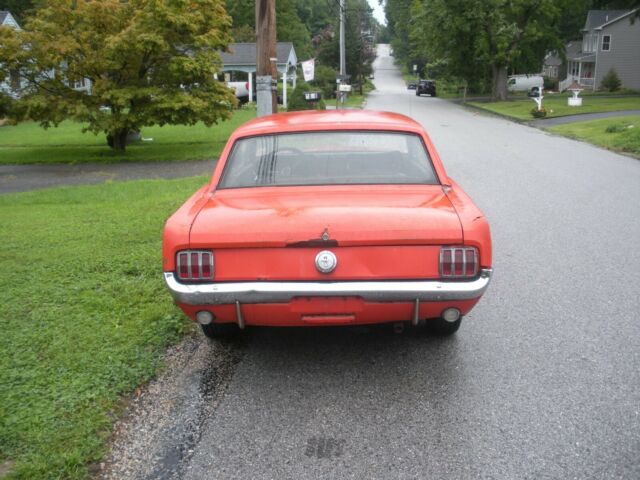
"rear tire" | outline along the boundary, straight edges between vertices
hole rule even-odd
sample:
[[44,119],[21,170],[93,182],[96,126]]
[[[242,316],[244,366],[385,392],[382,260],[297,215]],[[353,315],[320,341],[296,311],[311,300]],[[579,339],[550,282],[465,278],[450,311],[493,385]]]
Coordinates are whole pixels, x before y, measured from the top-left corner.
[[205,336],[211,339],[215,339],[226,338],[236,335],[240,332],[238,325],[234,323],[211,323],[207,325],[200,325],[203,332]]
[[454,334],[459,328],[462,320],[462,315],[459,319],[454,322],[448,322],[442,318],[439,318],[431,320],[427,320],[426,324],[428,331],[434,334],[441,336],[446,336]]

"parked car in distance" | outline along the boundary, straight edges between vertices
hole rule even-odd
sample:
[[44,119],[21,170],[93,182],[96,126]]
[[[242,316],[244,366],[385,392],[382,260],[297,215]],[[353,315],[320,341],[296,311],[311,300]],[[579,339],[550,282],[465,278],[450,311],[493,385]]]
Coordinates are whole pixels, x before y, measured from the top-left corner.
[[411,89],[415,90],[417,85],[417,82],[413,81],[409,81],[407,85],[407,89]]
[[393,113],[358,110],[287,112],[255,119],[238,128],[228,140],[209,182],[192,195],[166,222],[163,239],[163,276],[175,301],[188,317],[198,322],[207,336],[216,337],[250,326],[329,326],[385,323],[422,325],[442,335],[456,332],[464,315],[473,308],[486,290],[492,274],[492,248],[488,221],[460,186],[449,177],[424,128],[408,117]]
[[416,90],[416,96],[419,96],[423,94],[428,94],[433,97],[437,96],[436,95],[436,90],[435,81],[431,80],[420,80],[417,85]]
[[536,74],[530,74],[528,75],[513,75],[508,77],[507,83],[507,87],[510,92],[518,92],[516,91],[526,92],[530,91],[534,87],[542,88],[544,81],[542,75]]

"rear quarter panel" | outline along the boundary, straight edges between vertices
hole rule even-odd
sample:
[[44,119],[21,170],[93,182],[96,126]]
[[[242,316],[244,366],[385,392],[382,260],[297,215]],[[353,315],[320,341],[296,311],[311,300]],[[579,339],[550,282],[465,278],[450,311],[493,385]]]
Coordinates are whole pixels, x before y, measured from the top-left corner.
[[449,178],[450,187],[446,188],[447,194],[457,213],[461,223],[463,232],[463,241],[465,245],[477,247],[480,254],[480,263],[481,267],[491,268],[492,264],[492,244],[489,223],[481,210],[476,206],[472,200],[456,182]]
[[192,223],[201,209],[208,199],[210,187],[208,184],[202,187],[191,196],[166,222],[163,234],[163,271],[171,271],[175,269],[175,251],[189,248],[189,236]]

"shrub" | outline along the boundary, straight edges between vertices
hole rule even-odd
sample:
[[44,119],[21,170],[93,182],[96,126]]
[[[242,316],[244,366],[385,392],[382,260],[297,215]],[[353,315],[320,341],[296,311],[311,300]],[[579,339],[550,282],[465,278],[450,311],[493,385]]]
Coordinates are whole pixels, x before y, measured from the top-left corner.
[[318,91],[305,82],[299,82],[293,92],[287,108],[288,111],[311,110],[317,109],[321,110],[325,110],[325,104],[322,99],[318,102],[309,102],[304,98],[304,92]]
[[622,84],[615,69],[611,68],[607,74],[603,78],[601,82],[601,88],[610,92],[614,92],[620,89]]
[[633,128],[633,125],[626,124],[622,123],[615,123],[617,124],[612,124],[606,127],[605,132],[608,133],[620,133],[626,131],[631,128]]
[[536,106],[530,111],[531,115],[535,118],[542,118],[546,117],[547,113],[546,109],[543,106],[539,111]]
[[332,68],[324,65],[320,65],[315,67],[315,77],[311,84],[322,91],[322,95],[324,99],[330,99],[335,97],[337,72]]

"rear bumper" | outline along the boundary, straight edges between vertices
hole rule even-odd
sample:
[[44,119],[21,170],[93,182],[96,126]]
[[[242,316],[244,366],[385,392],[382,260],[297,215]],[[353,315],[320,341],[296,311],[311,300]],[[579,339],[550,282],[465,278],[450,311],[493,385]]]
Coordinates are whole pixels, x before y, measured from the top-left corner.
[[279,303],[286,303],[300,297],[357,297],[367,302],[432,302],[459,301],[477,299],[484,293],[491,279],[492,269],[481,269],[479,277],[469,281],[370,281],[308,282],[242,282],[191,284],[184,284],[177,281],[173,272],[164,272],[165,281],[176,303],[187,305],[260,304]]

